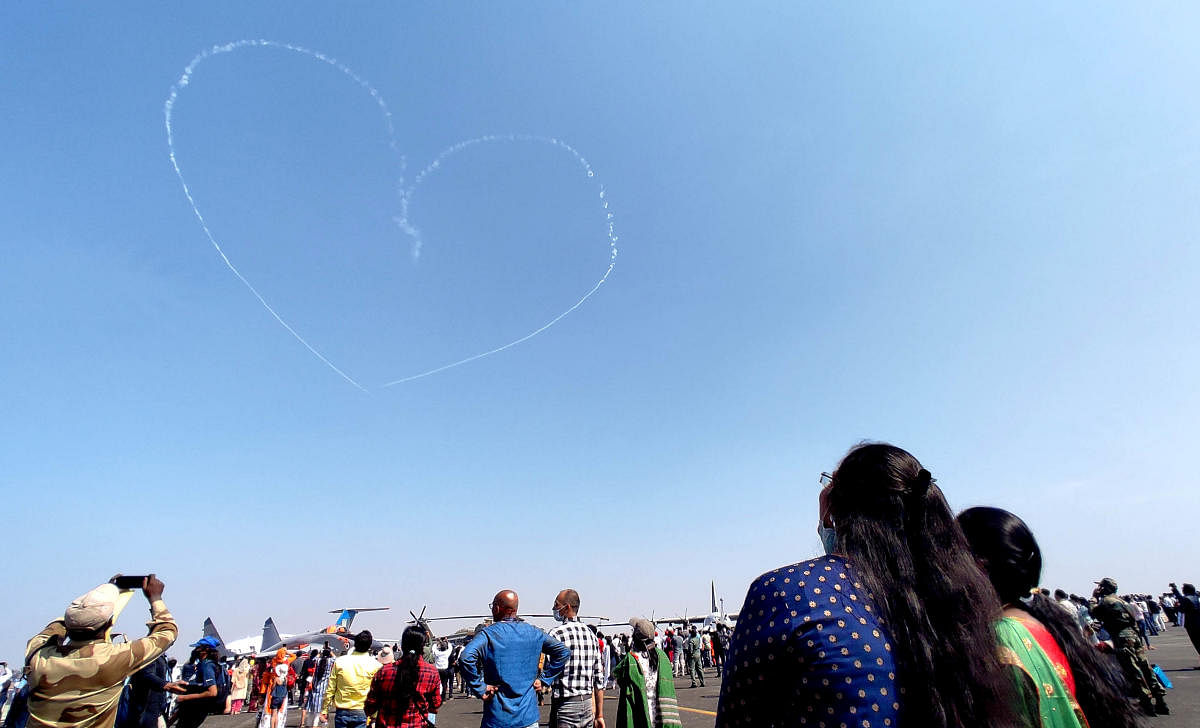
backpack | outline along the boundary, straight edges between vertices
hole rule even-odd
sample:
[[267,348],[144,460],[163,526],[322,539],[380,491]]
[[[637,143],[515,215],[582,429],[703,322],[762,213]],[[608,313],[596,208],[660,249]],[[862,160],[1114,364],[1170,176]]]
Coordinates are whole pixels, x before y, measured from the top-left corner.
[[212,703],[210,710],[210,714],[224,714],[226,703],[230,695],[231,689],[231,681],[229,676],[225,669],[220,665],[214,662],[215,678],[215,684],[217,688],[217,695],[211,699]]
[[129,720],[129,711],[131,699],[132,687],[132,682],[128,676],[125,680],[119,700],[114,726],[125,726]]

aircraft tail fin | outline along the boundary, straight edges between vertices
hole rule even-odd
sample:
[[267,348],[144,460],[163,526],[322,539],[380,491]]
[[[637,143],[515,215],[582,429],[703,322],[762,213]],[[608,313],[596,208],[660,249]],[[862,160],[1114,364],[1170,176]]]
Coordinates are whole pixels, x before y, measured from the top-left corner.
[[222,644],[224,644],[211,618],[206,618],[203,624],[203,636],[208,637],[212,637]]
[[711,613],[717,613],[718,609],[717,599],[715,593],[715,581],[710,582],[711,586]]
[[340,614],[334,624],[334,628],[343,628],[348,631],[358,613],[368,611],[381,611],[389,609],[389,607],[373,607],[369,608],[344,608],[340,610],[334,610],[330,613]]
[[221,659],[225,659],[230,654],[216,628],[211,618],[206,618],[203,624],[202,632],[204,637],[213,637],[217,642],[219,655]]
[[283,641],[274,623],[272,618],[268,617],[264,624],[261,645],[261,649],[267,649]]

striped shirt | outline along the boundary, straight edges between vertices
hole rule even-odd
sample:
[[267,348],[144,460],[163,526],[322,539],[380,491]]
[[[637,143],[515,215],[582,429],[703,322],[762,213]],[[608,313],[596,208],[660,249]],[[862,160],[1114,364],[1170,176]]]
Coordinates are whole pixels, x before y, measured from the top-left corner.
[[591,629],[575,618],[549,630],[549,635],[563,643],[570,651],[570,656],[559,680],[555,681],[552,687],[552,698],[559,699],[591,694],[595,690],[604,689],[605,678],[598,638]]

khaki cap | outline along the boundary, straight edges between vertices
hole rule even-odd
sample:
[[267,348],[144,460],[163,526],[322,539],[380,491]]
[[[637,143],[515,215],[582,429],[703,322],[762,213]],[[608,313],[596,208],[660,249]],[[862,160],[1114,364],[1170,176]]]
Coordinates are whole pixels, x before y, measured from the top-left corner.
[[113,617],[115,607],[119,594],[118,588],[114,584],[107,583],[101,585],[72,601],[65,611],[64,620],[67,628],[73,630],[96,630],[108,623]]
[[653,623],[643,618],[631,618],[629,622],[633,629],[633,633],[640,636],[646,640],[652,640],[655,633],[655,629]]

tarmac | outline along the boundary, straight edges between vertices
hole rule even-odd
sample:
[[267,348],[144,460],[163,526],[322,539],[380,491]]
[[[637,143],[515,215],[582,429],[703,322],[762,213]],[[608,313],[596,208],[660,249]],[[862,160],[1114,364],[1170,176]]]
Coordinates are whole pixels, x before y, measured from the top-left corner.
[[[1166,692],[1171,715],[1145,719],[1145,728],[1194,728],[1200,725],[1200,668],[1200,660],[1182,628],[1170,627],[1165,633],[1150,639],[1155,649],[1147,653],[1151,662],[1159,664],[1175,687]],[[720,690],[720,679],[715,670],[709,668],[706,672],[706,687],[690,688],[687,678],[674,680],[684,728],[708,728],[714,724]],[[444,704],[438,713],[437,728],[478,728],[482,714],[482,704],[478,699],[455,697]],[[249,714],[222,716],[210,716],[203,725],[207,728],[254,728],[256,716]],[[606,696],[604,715],[607,728],[616,728],[616,691],[610,691]],[[299,728],[299,709],[290,709],[288,719],[289,728]],[[548,726],[549,700],[541,712],[540,725]]]

